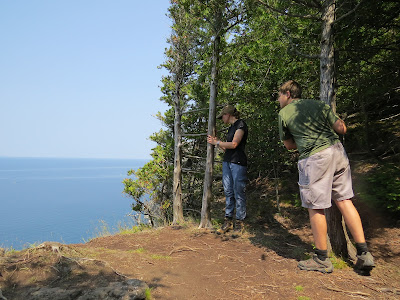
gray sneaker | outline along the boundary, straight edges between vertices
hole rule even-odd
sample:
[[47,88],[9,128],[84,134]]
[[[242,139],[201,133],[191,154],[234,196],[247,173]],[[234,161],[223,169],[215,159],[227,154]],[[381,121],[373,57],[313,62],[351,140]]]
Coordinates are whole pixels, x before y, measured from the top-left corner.
[[333,266],[329,258],[327,258],[323,261],[318,258],[317,254],[313,254],[313,257],[307,260],[301,261],[298,263],[298,267],[302,270],[313,271],[318,271],[324,273],[331,273],[333,270]]
[[375,267],[374,260],[374,259],[370,252],[364,252],[360,255],[357,255],[357,261],[355,265],[355,268],[359,270],[370,271],[371,269]]

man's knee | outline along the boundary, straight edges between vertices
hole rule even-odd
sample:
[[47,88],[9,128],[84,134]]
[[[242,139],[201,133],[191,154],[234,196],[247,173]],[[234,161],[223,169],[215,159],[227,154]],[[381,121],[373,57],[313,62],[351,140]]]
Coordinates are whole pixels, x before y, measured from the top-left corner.
[[334,201],[340,212],[343,214],[343,212],[345,212],[349,210],[353,210],[354,209],[354,205],[352,200],[350,199],[345,199],[347,200],[336,201],[336,200]]

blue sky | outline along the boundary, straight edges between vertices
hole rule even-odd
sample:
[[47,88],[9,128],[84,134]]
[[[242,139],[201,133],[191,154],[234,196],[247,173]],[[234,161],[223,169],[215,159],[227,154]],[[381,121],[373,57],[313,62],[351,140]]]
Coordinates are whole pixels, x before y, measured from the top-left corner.
[[71,157],[94,158],[150,158],[151,149],[156,145],[147,138],[162,128],[162,124],[153,116],[159,111],[164,112],[168,107],[160,99],[161,78],[167,71],[156,68],[165,60],[164,51],[167,46],[166,40],[171,33],[170,21],[166,15],[169,4],[168,0],[141,1],[137,0],[15,0],[0,2],[0,156],[17,157]]

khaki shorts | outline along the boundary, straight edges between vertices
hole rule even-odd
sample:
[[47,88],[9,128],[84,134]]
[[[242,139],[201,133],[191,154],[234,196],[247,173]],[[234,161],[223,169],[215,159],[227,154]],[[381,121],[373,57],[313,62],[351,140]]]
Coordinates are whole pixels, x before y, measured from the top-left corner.
[[348,157],[341,143],[339,142],[317,153],[298,162],[300,195],[303,207],[315,209],[323,209],[331,207],[333,200],[339,201],[349,199],[351,199],[354,195],[352,187],[351,172]]

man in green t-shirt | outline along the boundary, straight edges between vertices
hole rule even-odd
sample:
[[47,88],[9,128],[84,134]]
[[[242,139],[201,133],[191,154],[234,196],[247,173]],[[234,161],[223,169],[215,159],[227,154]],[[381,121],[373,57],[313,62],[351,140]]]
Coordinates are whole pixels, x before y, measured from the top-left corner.
[[365,271],[369,271],[375,266],[372,255],[368,250],[360,217],[351,199],[354,195],[352,188],[351,172],[347,155],[339,139],[338,134],[345,134],[347,130],[345,123],[334,113],[330,107],[321,101],[305,99],[301,99],[301,88],[297,82],[290,80],[282,85],[279,90],[279,101],[281,109],[279,113],[279,131],[281,139],[288,150],[298,149],[300,157],[298,162],[300,195],[302,202],[302,206],[308,209],[316,250],[312,258],[299,262],[298,267],[303,270],[318,271],[325,273],[333,272],[333,267],[327,252],[327,225],[324,210],[332,206],[332,199],[339,209],[355,241],[357,250],[357,257],[356,268]]

